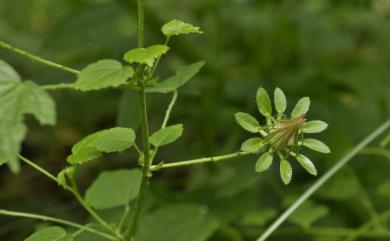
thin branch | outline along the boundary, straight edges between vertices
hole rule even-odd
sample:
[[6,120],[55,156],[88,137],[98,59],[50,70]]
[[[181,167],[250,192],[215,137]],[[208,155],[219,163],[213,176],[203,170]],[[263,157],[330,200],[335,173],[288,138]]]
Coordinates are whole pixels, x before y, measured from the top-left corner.
[[66,89],[75,89],[74,84],[70,83],[60,83],[60,84],[44,85],[41,86],[41,88],[48,90]]
[[317,181],[304,193],[283,213],[279,217],[276,221],[273,222],[257,240],[258,241],[265,241],[285,220],[299,207],[316,191],[325,183],[332,177],[343,167],[364,148],[372,141],[385,131],[390,127],[390,120],[388,120],[379,127],[368,136],[362,141],[352,150],[329,170]]
[[82,229],[91,233],[93,233],[102,237],[106,238],[110,240],[117,240],[117,238],[111,235],[102,232],[97,230],[77,223],[70,221],[58,218],[48,216],[29,213],[13,211],[8,210],[0,209],[0,215],[10,216],[15,217],[21,217],[40,220],[50,222],[61,224],[80,229]]
[[24,56],[33,60],[49,66],[55,68],[63,70],[63,71],[71,73],[76,75],[80,73],[80,71],[51,61],[40,57],[21,49],[15,47],[10,44],[3,41],[0,41],[0,48],[3,48],[9,50],[18,54]]

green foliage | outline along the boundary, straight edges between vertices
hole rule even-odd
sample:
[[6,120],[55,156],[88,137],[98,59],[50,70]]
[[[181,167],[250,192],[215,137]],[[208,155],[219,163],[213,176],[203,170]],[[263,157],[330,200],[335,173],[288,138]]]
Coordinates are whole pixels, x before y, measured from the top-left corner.
[[164,45],[154,45],[147,48],[138,48],[130,50],[126,52],[123,58],[125,61],[131,64],[132,63],[146,64],[150,67],[152,67],[157,58],[158,58],[162,55],[168,52],[169,48],[168,46]]
[[307,172],[315,176],[317,175],[317,171],[314,165],[310,159],[309,159],[305,156],[301,154],[300,154],[295,157],[296,159]]
[[257,104],[259,111],[263,116],[267,117],[271,115],[272,113],[272,109],[270,97],[265,89],[260,87],[257,92],[256,98]]
[[292,176],[292,168],[290,163],[286,160],[282,159],[280,162],[280,175],[283,182],[286,185],[290,183]]
[[36,232],[30,236],[26,239],[23,241],[69,241],[73,239],[68,239],[66,231],[63,228],[55,226],[50,227],[44,228]]
[[140,187],[141,173],[139,170],[116,170],[112,171],[103,171],[86,191],[85,199],[88,204],[97,209],[105,209],[125,205],[137,197],[139,188]]
[[110,129],[99,131],[88,136],[84,138],[75,144],[72,148],[72,153],[67,159],[68,163],[73,164],[81,164],[83,163],[99,157],[103,153],[117,152],[122,151],[129,148],[134,145],[135,137],[135,132],[130,128],[115,127]]
[[257,133],[261,128],[259,123],[254,117],[247,113],[239,112],[235,114],[235,118],[238,124],[243,128],[248,131],[252,133]]
[[151,144],[152,144],[157,147],[169,144],[175,141],[182,135],[183,131],[183,125],[181,124],[177,124],[175,125],[169,126],[159,130],[151,135],[149,139]]
[[286,97],[284,93],[280,88],[276,88],[274,92],[274,98],[275,108],[278,113],[280,113],[280,114],[285,112],[287,105]]
[[101,60],[95,63],[89,65],[79,73],[78,77],[74,85],[76,89],[84,91],[96,90],[109,87],[117,87],[124,84],[134,75],[134,69],[130,66],[123,66],[119,61],[113,60],[105,59],[107,60]]
[[302,131],[305,133],[318,133],[324,131],[328,126],[328,124],[322,121],[316,120],[312,120],[314,121],[310,121],[304,124],[303,128],[302,126]]
[[292,117],[298,117],[304,115],[308,112],[310,105],[310,101],[309,97],[303,97],[298,101],[291,114]]
[[273,159],[273,155],[267,152],[263,154],[262,154],[259,158],[256,163],[255,170],[257,172],[262,172],[268,169],[272,165]]
[[161,30],[164,35],[169,38],[170,37],[176,35],[186,34],[193,33],[203,33],[200,29],[199,27],[196,27],[188,23],[186,23],[182,21],[174,19],[167,23],[163,25]]
[[[162,241],[203,241],[207,240],[219,225],[217,220],[208,214],[207,209],[198,206],[181,204],[183,205],[175,205],[166,207],[158,210],[148,215],[141,220],[138,233],[136,235],[135,239],[138,241],[153,241],[157,240]],[[151,233],[151,227],[153,227],[153,231]]]
[[156,84],[152,86],[147,87],[146,90],[147,92],[156,93],[168,93],[176,90],[184,85],[199,72],[200,69],[204,66],[205,62],[201,61],[200,61],[198,62],[197,62],[187,66],[183,66],[178,68],[175,75],[166,79],[166,80],[159,82]]
[[328,146],[322,142],[318,140],[314,139],[304,139],[303,142],[303,146],[304,146],[315,151],[323,153],[330,153],[330,150]]
[[264,140],[262,138],[256,137],[255,138],[251,138],[242,143],[241,147],[241,151],[246,152],[257,152],[261,149],[264,144]]
[[329,209],[324,205],[318,204],[311,201],[307,201],[292,214],[288,219],[291,222],[303,228],[309,228],[314,223],[320,219],[324,217],[329,213]]

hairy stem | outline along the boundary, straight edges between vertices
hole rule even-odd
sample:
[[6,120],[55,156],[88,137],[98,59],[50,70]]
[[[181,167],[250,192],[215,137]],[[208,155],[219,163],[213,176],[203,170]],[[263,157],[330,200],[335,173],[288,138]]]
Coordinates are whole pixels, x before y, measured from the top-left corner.
[[15,217],[21,217],[40,220],[50,222],[61,224],[80,229],[90,232],[110,240],[117,240],[117,238],[111,235],[102,232],[97,230],[77,223],[70,221],[58,218],[48,216],[29,213],[13,211],[8,210],[0,209],[0,215],[10,216]]
[[1,41],[0,42],[0,48],[3,48],[9,50],[18,54],[24,56],[33,60],[49,66],[55,68],[62,70],[66,72],[71,73],[76,75],[80,73],[81,72],[77,70],[70,67],[65,66],[51,61],[40,57],[21,49],[15,47],[8,43]]
[[224,155],[210,157],[206,157],[202,158],[189,160],[171,163],[164,164],[160,164],[152,165],[151,168],[152,171],[156,171],[162,169],[171,168],[190,165],[201,164],[209,162],[216,162],[229,159],[235,158],[241,156],[249,155],[252,154],[256,154],[253,152],[237,152],[233,153]]
[[330,169],[292,204],[285,212],[280,215],[278,219],[271,224],[257,240],[258,241],[265,241],[285,220],[299,207],[316,191],[325,183],[332,177],[343,167],[364,148],[372,141],[390,127],[390,120],[388,120],[379,127],[368,136],[356,146],[343,158]]

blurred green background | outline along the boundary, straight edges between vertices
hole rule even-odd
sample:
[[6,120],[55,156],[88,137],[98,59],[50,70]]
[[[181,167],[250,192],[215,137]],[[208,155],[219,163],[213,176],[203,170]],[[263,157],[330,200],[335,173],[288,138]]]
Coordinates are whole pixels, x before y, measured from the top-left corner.
[[[319,136],[332,148],[332,154],[327,156],[310,153],[321,175],[351,148],[390,115],[390,0],[203,0],[191,1],[169,0],[146,0],[146,44],[156,44],[165,41],[159,29],[167,21],[177,18],[201,27],[205,34],[180,37],[172,39],[170,52],[163,60],[158,71],[164,77],[171,75],[176,67],[204,59],[208,63],[198,75],[180,90],[178,102],[172,116],[172,123],[184,123],[184,136],[175,144],[163,148],[158,159],[170,162],[237,151],[244,140],[249,137],[234,121],[234,113],[241,110],[256,115],[255,93],[260,84],[271,92],[277,85],[285,91],[291,108],[301,96],[310,96],[312,103],[308,118],[324,120],[330,124],[328,131]],[[262,230],[317,178],[308,175],[295,163],[292,183],[286,187],[280,180],[276,163],[270,172],[259,174],[254,173],[255,156],[219,163],[161,171],[153,176],[148,196],[148,210],[153,211],[184,203],[202,207],[212,222],[207,240],[218,241],[252,241],[261,234]],[[45,58],[80,69],[91,63],[104,58],[120,59],[124,52],[136,46],[136,0],[0,0],[0,39]],[[322,228],[356,228],[390,208],[390,159],[362,154],[320,190],[272,236],[271,240],[335,241],[344,239],[332,231],[325,232]],[[116,90],[108,90],[84,93],[62,90],[51,92],[56,101],[59,121],[56,127],[42,127],[32,118],[28,118],[30,130],[23,146],[23,154],[55,173],[61,170],[72,145],[88,133],[117,125],[137,128],[139,123],[137,98],[134,94]],[[16,177],[5,167],[0,168],[0,208],[48,214],[82,222],[88,217],[68,193],[25,165]],[[72,76],[0,49],[0,57],[15,67],[23,77],[41,84],[50,84],[75,81]],[[78,181],[83,191],[101,170],[133,167],[137,165],[136,153],[130,150],[120,154],[108,155],[81,168],[78,174]],[[21,219],[0,217],[0,241],[22,241],[36,226],[36,222]],[[148,99],[151,131],[156,130],[161,123],[170,95],[153,95]],[[387,238],[369,237],[360,240],[390,240],[388,226],[385,222],[375,228],[387,234]],[[159,233],[157,223],[154,232]]]

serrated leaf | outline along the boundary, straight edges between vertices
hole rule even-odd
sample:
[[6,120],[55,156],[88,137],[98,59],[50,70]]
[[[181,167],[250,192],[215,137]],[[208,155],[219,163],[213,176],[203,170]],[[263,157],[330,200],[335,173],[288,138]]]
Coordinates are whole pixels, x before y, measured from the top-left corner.
[[[139,228],[135,236],[135,240],[140,241],[206,241],[219,226],[219,222],[209,214],[207,208],[194,205],[188,205],[182,204],[180,205],[166,206],[145,216],[141,221],[140,219]],[[151,232],[150,227],[153,227],[153,232]]]
[[307,133],[317,133],[321,132],[327,128],[328,126],[328,124],[323,121],[317,120],[313,120],[313,121],[306,122],[302,128],[302,132]]
[[130,128],[115,127],[110,129],[99,131],[88,136],[84,138],[74,145],[72,149],[72,154],[68,156],[67,161],[71,164],[81,164],[90,160],[94,159],[98,157],[103,153],[117,152],[122,151],[133,146],[135,139],[135,132]]
[[242,143],[241,147],[241,151],[248,152],[254,152],[259,151],[259,150],[264,144],[264,140],[262,138],[254,137],[256,138],[251,138],[247,140],[243,143]]
[[276,88],[274,92],[274,102],[276,111],[280,114],[283,113],[286,109],[287,104],[286,97],[284,93],[280,88]]
[[317,175],[317,171],[312,161],[305,156],[301,154],[300,154],[295,157],[297,160],[306,171],[315,176]]
[[326,216],[329,212],[329,210],[325,205],[317,204],[311,201],[307,201],[302,205],[287,219],[291,222],[303,228],[311,228],[309,227],[318,220]]
[[44,228],[34,233],[26,239],[23,241],[64,241],[65,238],[67,234],[65,230],[63,228],[55,226],[51,227]]
[[292,168],[289,162],[288,161],[283,159],[283,160],[280,161],[280,175],[283,182],[286,185],[290,183],[292,176]]
[[258,159],[256,163],[255,170],[257,172],[262,172],[268,169],[272,165],[273,159],[273,155],[271,153],[267,152],[263,154],[262,154]]
[[328,146],[322,142],[318,140],[314,139],[304,139],[303,142],[303,146],[304,146],[312,150],[323,153],[329,153],[331,152]]
[[169,49],[169,47],[165,45],[154,45],[147,48],[138,48],[130,50],[126,52],[123,58],[126,62],[131,63],[147,64],[149,67],[152,67],[156,59],[167,52]]
[[128,79],[134,75],[134,69],[130,66],[124,66],[119,62],[115,60],[105,59],[89,65],[80,72],[74,86],[76,89],[84,91],[96,90],[109,87],[116,87],[126,83]]
[[129,202],[137,197],[141,181],[142,174],[140,170],[136,169],[134,170],[120,170],[108,171],[102,172],[87,190],[85,196],[85,200],[88,204],[97,209],[104,209],[111,208],[127,204]]
[[239,112],[235,114],[235,118],[239,125],[244,129],[252,133],[255,133],[259,131],[260,125],[259,123],[254,117],[247,113],[241,112]]
[[272,108],[270,98],[266,90],[265,89],[260,87],[257,92],[256,98],[258,109],[261,114],[266,117],[272,115]]
[[167,23],[163,25],[163,26],[161,30],[164,35],[168,37],[170,37],[174,35],[188,34],[191,33],[204,33],[198,29],[200,29],[200,28],[184,22],[179,20],[174,19]]
[[146,92],[161,93],[168,93],[178,89],[188,82],[191,78],[195,76],[204,65],[205,63],[204,61],[200,61],[198,62],[197,62],[187,66],[183,66],[178,68],[175,75],[167,79],[152,86],[146,88]]
[[182,135],[183,131],[183,125],[181,124],[177,124],[175,125],[169,126],[159,130],[152,135],[149,140],[151,144],[152,144],[157,147],[157,146],[161,146],[169,144],[175,141]]
[[294,117],[298,117],[304,115],[308,112],[310,105],[310,98],[308,97],[302,97],[297,103],[292,112],[291,116]]

